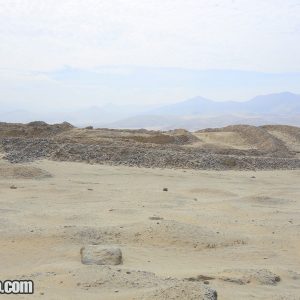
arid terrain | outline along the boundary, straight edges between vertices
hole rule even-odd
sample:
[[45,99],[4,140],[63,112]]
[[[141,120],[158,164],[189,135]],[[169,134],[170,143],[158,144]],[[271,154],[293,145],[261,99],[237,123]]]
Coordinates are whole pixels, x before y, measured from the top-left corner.
[[[161,132],[141,130],[79,129],[67,123],[51,125],[35,121],[27,125],[0,123],[0,219],[1,279],[32,279],[35,283],[35,294],[31,296],[6,296],[11,299],[148,299],[228,299],[251,299],[300,300],[300,128],[276,125],[258,127],[242,125],[191,132],[180,130]],[[122,252],[122,263],[117,265],[82,264],[81,248],[88,245],[99,245],[119,248]]]
[[208,129],[191,132],[181,129],[167,131],[131,130],[95,129],[91,127],[77,128],[68,123],[49,125],[43,122],[32,122],[27,124],[18,124],[0,123],[0,148],[4,154],[4,158],[13,163],[22,162],[29,162],[39,159],[47,159],[59,161],[71,161],[143,167],[199,169],[211,169],[218,170],[233,169],[238,170],[295,169],[300,168],[300,127],[276,125],[255,127],[256,126],[240,125],[230,126],[222,128]]

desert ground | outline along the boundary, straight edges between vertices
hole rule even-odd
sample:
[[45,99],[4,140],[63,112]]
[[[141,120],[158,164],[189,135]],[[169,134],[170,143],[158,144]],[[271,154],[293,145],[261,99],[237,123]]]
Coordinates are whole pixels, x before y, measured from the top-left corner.
[[[300,299],[300,170],[246,171],[232,171],[155,169],[42,160],[30,163],[12,164],[2,159],[0,166],[0,228],[1,232],[0,245],[0,279],[32,279],[35,283],[35,295],[1,296],[11,299],[201,299],[216,299],[215,290],[219,299]],[[90,244],[115,245],[123,252],[123,263],[115,266],[85,265],[81,263],[80,254],[81,247]]]
[[39,121],[26,124],[0,123],[0,280],[25,279],[35,282],[35,295],[8,295],[9,299],[75,299],[168,300],[172,299],[199,300],[259,299],[300,300],[300,128],[280,125],[258,126],[239,125],[188,132],[182,129],[167,131],[94,129],[93,127],[77,128],[68,123],[50,125]]

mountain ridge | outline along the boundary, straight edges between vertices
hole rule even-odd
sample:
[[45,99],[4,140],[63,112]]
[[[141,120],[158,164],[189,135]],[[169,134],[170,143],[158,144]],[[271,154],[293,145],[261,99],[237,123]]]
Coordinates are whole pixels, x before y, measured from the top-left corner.
[[[283,105],[286,113],[298,111],[300,114],[300,95],[287,92],[283,92],[281,93],[276,93],[263,95],[259,95],[249,100],[241,102],[235,101],[214,101],[200,96],[191,98],[180,102],[164,106],[150,112],[150,114],[159,114],[157,115],[166,114],[177,115],[188,114],[192,115],[199,114],[206,114],[210,113],[214,114],[223,113],[254,113],[259,114],[272,112],[273,113],[277,113],[282,112]],[[289,109],[287,111],[287,104]]]
[[215,127],[245,123],[251,125],[275,124],[300,125],[300,95],[289,92],[283,92],[256,96],[247,101],[240,102],[236,101],[215,101],[199,96],[175,103],[161,106],[156,108],[143,107],[136,105],[107,105],[82,108],[81,110],[44,112],[44,113],[31,112],[24,109],[20,109],[10,112],[0,112],[0,121],[5,122],[21,122],[25,123],[37,120],[41,120],[51,123],[57,123],[66,121],[78,126],[84,127],[90,125],[100,127],[123,128],[170,129],[174,129],[179,127],[190,130],[195,130],[207,127]]
[[232,101],[217,102],[203,97],[196,97],[170,105],[163,106],[157,109],[150,111],[143,115],[139,115],[131,117],[109,124],[108,127],[119,128],[169,129],[182,128],[189,130],[193,130],[202,129],[208,127],[215,127],[242,124],[242,123],[256,126],[268,124],[281,124],[300,126],[300,95],[295,94],[288,92],[277,93],[257,96],[247,101],[242,102]]

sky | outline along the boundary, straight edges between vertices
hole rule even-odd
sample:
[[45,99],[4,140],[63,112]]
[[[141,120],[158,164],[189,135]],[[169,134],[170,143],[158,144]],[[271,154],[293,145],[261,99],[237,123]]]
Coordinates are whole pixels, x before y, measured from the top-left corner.
[[0,0],[0,105],[11,109],[25,107],[48,109],[59,106],[63,109],[110,103],[122,105],[130,103],[145,105],[155,105],[175,102],[199,95],[219,101],[230,100],[245,100],[260,94],[288,91],[300,94],[300,0],[106,0]]

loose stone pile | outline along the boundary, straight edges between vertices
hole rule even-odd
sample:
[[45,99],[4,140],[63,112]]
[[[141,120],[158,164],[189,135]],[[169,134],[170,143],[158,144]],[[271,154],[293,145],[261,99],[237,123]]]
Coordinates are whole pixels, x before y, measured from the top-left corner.
[[[4,153],[4,158],[13,163],[30,162],[39,159],[48,159],[62,161],[71,161],[153,168],[178,168],[223,170],[230,169],[241,169],[245,170],[262,169],[295,169],[300,168],[300,160],[283,145],[275,139],[270,148],[242,150],[233,149],[190,147],[189,144],[193,143],[195,138],[191,133],[181,130],[164,133],[149,131],[120,131],[98,130],[74,129],[70,124],[46,125],[38,122],[27,125],[17,124],[10,125],[5,124],[0,131],[0,151]],[[95,132],[95,136],[90,136],[91,132]]]

